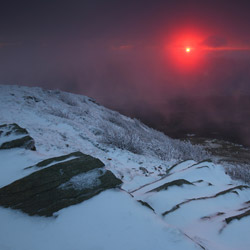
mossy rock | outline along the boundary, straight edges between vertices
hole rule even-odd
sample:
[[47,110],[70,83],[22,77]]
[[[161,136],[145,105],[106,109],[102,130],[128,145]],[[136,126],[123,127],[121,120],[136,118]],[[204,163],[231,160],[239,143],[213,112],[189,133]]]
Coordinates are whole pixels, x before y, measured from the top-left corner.
[[100,160],[88,155],[82,154],[80,157],[52,165],[52,166],[39,170],[0,189],[0,206],[9,207],[15,209],[19,209],[30,215],[51,216],[60,209],[79,203],[92,197],[107,189],[114,188],[122,184],[121,180],[117,179],[112,172],[108,171],[103,168],[104,164]]

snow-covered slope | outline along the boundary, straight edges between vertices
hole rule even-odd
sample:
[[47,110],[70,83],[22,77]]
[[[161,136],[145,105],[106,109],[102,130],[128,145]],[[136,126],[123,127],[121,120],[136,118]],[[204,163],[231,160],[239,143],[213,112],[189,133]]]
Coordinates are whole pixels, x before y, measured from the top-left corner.
[[[205,161],[198,163],[189,160],[181,163],[172,168],[167,176],[153,183],[147,185],[136,190],[131,193],[137,200],[141,200],[154,209],[155,213],[161,215],[164,221],[176,226],[177,227],[208,249],[246,249],[249,245],[248,235],[249,217],[242,218],[239,222],[234,216],[239,216],[249,211],[250,205],[249,206],[250,191],[247,185],[232,182],[229,176],[226,175],[223,168],[210,162]],[[237,232],[234,230],[237,226]]]
[[[69,207],[57,212],[58,217],[52,219],[28,216],[18,211],[0,207],[0,249],[54,249],[110,249],[153,249],[247,249],[250,243],[247,234],[247,227],[250,221],[248,216],[239,220],[234,219],[227,224],[225,219],[249,210],[250,193],[248,187],[239,188],[240,183],[235,183],[226,175],[222,166],[203,161],[210,157],[201,147],[174,140],[148,127],[137,120],[131,119],[97,104],[94,100],[87,97],[63,92],[16,86],[0,85],[0,125],[16,123],[26,129],[35,141],[36,152],[21,148],[0,150],[0,188],[35,171],[35,168],[25,168],[36,164],[42,160],[79,151],[100,159],[105,164],[105,168],[113,172],[123,183],[120,190],[112,190],[106,191],[80,204]],[[233,236],[240,232],[240,237]],[[225,189],[229,191],[220,195]],[[146,206],[151,206],[152,210]]]
[[76,151],[80,151],[98,158],[105,163],[107,169],[111,168],[117,177],[124,178],[124,182],[138,176],[145,164],[149,173],[149,178],[156,178],[161,174],[165,174],[166,170],[173,164],[182,160],[191,158],[198,161],[207,158],[206,153],[199,147],[195,147],[190,144],[171,139],[163,134],[148,127],[135,119],[131,119],[97,104],[94,100],[84,96],[57,91],[44,90],[40,88],[32,88],[17,86],[0,85],[0,124],[16,123],[20,126],[27,129],[30,135],[35,139],[37,151],[37,157],[41,159],[69,153]]

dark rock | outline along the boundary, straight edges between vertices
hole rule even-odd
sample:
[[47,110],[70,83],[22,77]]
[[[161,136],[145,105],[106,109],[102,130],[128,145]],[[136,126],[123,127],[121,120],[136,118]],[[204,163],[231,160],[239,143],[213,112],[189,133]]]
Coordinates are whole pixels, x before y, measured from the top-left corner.
[[65,155],[57,157],[50,158],[40,162],[35,165],[35,166],[40,167],[44,167],[54,162],[54,163],[65,160],[71,157],[76,157],[76,158],[85,156],[84,154],[78,151],[76,152],[75,152]]
[[29,102],[30,101],[34,102],[38,102],[41,101],[37,98],[33,96],[24,96],[23,98]]
[[185,184],[186,185],[195,185],[190,182],[184,179],[177,179],[179,180],[175,180],[164,184],[154,189],[147,192],[147,193],[152,192],[158,192],[163,190],[167,190],[169,187],[174,186],[181,186]]
[[198,180],[191,183],[195,184],[193,183],[200,183],[205,181],[201,180]]
[[247,211],[241,214],[236,215],[231,217],[226,218],[225,220],[228,225],[231,221],[236,219],[239,220],[245,217],[250,216],[250,210],[247,210]]
[[176,210],[180,208],[180,205],[178,204],[176,205],[171,209],[167,211],[166,210],[163,214],[162,212],[162,216],[164,216],[170,213],[175,211]]
[[218,212],[214,214],[209,216],[205,216],[201,217],[201,220],[210,220],[216,217],[221,216],[225,214],[224,212]]
[[171,212],[172,212],[178,209],[183,205],[194,201],[203,200],[212,199],[226,194],[233,193],[234,193],[235,190],[242,190],[247,189],[250,187],[246,185],[240,185],[220,192],[215,194],[216,195],[201,197],[196,198],[188,199],[176,205],[171,209],[161,214],[164,216]]
[[28,136],[27,136],[14,140],[3,143],[0,147],[0,149],[9,149],[19,147],[29,149],[34,151],[36,150],[35,145],[35,143],[32,137]]
[[148,170],[147,169],[143,167],[139,167],[139,169],[144,173],[142,174],[147,174],[148,172]]
[[36,150],[35,145],[34,139],[29,135],[27,130],[25,128],[21,128],[20,126],[15,123],[11,124],[8,124],[0,125],[0,135],[1,137],[5,137],[5,142],[0,145],[0,149],[9,149],[19,147],[32,150]]
[[201,167],[197,167],[197,169],[208,168],[210,167],[207,166],[199,166]]
[[223,195],[230,193],[234,193],[234,190],[242,190],[247,189],[250,187],[246,185],[238,185],[238,186],[222,191],[218,193],[213,196],[210,197],[213,198]]
[[7,133],[7,132],[11,131],[12,133],[19,134],[26,134],[27,136],[28,132],[26,129],[22,128],[18,125],[15,123],[12,124],[6,124],[0,125],[0,130]]
[[148,203],[141,200],[138,200],[138,202],[142,205],[147,207],[153,211],[154,213],[155,211]]
[[[75,159],[70,160],[55,164],[49,167],[39,170],[0,189],[0,205],[6,207],[10,207],[14,209],[20,209],[30,215],[52,216],[54,212],[66,207],[79,203],[92,197],[107,189],[114,188],[123,183],[113,175],[113,173],[103,168],[104,164],[100,160],[81,153],[81,156]],[[52,162],[49,158],[46,162]],[[75,152],[78,154],[81,152]]]

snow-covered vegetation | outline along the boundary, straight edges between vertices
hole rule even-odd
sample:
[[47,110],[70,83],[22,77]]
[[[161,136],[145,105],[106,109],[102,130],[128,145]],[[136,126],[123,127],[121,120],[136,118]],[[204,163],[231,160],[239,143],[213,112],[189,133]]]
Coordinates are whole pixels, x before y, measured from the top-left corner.
[[188,142],[177,140],[172,139],[161,132],[160,132],[148,127],[137,119],[129,120],[125,120],[122,115],[114,113],[110,113],[106,118],[100,122],[100,126],[103,130],[102,135],[100,142],[117,147],[121,149],[125,149],[134,153],[139,154],[144,154],[153,155],[157,157],[162,160],[166,160],[177,159],[179,160],[194,159],[198,161],[208,158],[208,154],[201,146],[195,145],[195,146]]
[[246,183],[250,184],[250,165],[246,163],[239,163],[231,164],[225,163],[225,168],[227,172],[231,177],[232,178],[236,180],[244,181]]
[[[12,110],[13,116],[1,114],[1,121],[5,123],[13,121],[13,119],[21,125],[31,130],[38,130],[37,126],[26,126],[33,122],[39,124],[39,120],[44,119],[56,125],[65,126],[70,126],[78,131],[80,139],[86,139],[87,138],[96,144],[104,144],[132,152],[136,154],[149,155],[154,156],[162,160],[173,160],[178,161],[188,159],[193,159],[199,161],[208,158],[207,152],[200,146],[195,146],[190,143],[172,139],[160,132],[150,128],[136,119],[131,119],[97,104],[94,100],[85,96],[76,95],[56,90],[45,90],[38,88],[30,88],[11,86],[1,86],[1,92],[6,94],[0,98],[2,102],[12,103],[17,108]],[[63,140],[68,141],[67,132],[63,133],[59,131],[56,133],[61,136]],[[24,114],[28,112],[33,112],[32,117]],[[14,112],[19,113],[18,117]],[[17,93],[16,89],[20,90]]]
[[[18,210],[0,207],[0,250],[27,250],[62,250],[81,249],[126,250],[135,249],[154,250],[178,249],[247,250],[250,243],[248,235],[249,219],[249,204],[250,196],[249,187],[233,180],[226,174],[222,165],[204,159],[212,157],[200,146],[195,146],[190,143],[172,139],[160,132],[150,128],[136,119],[132,119],[99,105],[91,98],[59,91],[15,86],[0,85],[0,124],[17,124],[22,128],[34,139],[36,152],[25,148],[0,149],[0,189],[19,179],[35,174],[42,168],[44,173],[54,164],[67,164],[67,161],[76,161],[81,153],[88,154],[103,161],[103,170],[91,170],[68,178],[59,188],[62,192],[72,190],[91,189],[100,185],[101,177],[110,171],[123,182],[119,188],[104,191],[79,204],[61,209],[50,218],[30,216]],[[0,137],[0,143],[10,139],[4,131]]]

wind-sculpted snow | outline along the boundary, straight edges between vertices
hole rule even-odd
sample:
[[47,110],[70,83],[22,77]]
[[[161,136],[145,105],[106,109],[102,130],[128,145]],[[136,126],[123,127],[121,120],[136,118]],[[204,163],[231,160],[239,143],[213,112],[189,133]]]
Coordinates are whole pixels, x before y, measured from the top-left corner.
[[[250,190],[250,186],[235,183],[226,175],[223,168],[208,161],[204,161],[199,163],[194,163],[187,161],[172,166],[165,177],[136,189],[131,193],[137,200],[146,204],[158,214],[167,222],[178,227],[194,239],[197,239],[200,244],[208,249],[247,249],[250,243],[249,238],[247,235],[248,230],[245,225],[245,221],[250,222],[249,204]],[[242,224],[242,229],[238,227],[236,231],[230,226],[236,221]],[[224,238],[224,231],[230,232],[231,238]],[[236,234],[241,234],[241,238],[237,239]]]
[[73,177],[67,182],[59,186],[58,188],[64,189],[68,189],[72,188],[78,190],[87,189],[91,189],[96,187],[100,185],[101,183],[100,179],[98,178],[101,176],[106,172],[104,171],[99,169],[95,169],[93,170],[86,172],[88,173],[83,173],[75,176]]

